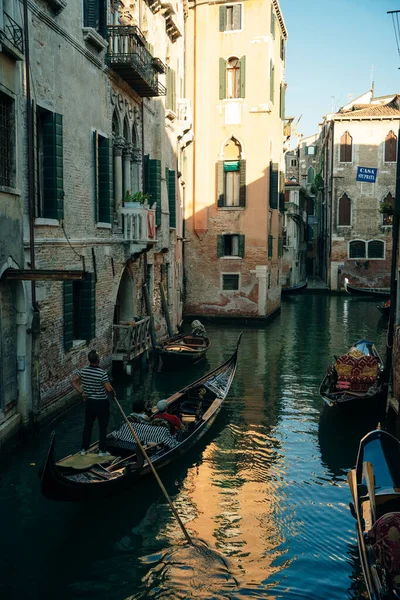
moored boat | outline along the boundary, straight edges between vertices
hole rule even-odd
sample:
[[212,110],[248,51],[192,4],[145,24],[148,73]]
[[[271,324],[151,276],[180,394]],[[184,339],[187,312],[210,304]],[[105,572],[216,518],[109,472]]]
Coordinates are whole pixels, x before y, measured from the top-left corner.
[[357,538],[359,551],[365,582],[370,600],[395,600],[400,598],[400,442],[386,431],[376,430],[369,433],[361,440],[355,469],[348,473],[348,483],[354,500],[350,505],[351,511],[356,521]]
[[386,288],[371,288],[355,287],[350,285],[347,278],[345,278],[344,283],[345,290],[350,294],[354,295],[365,296],[374,296],[382,298],[390,298],[390,289]]
[[335,363],[328,366],[327,372],[320,386],[320,394],[329,407],[364,409],[368,406],[377,407],[383,392],[383,375],[384,365],[373,342],[366,340],[360,340],[354,344],[347,353],[337,358]]
[[308,283],[306,281],[300,283],[293,286],[282,286],[281,290],[281,294],[285,295],[301,293],[300,292],[307,288]]
[[[120,492],[133,486],[151,471],[149,464],[144,459],[125,423],[107,436],[107,447],[112,456],[98,458],[98,443],[93,444],[85,457],[77,453],[56,462],[54,455],[55,441],[55,432],[52,433],[50,445],[40,474],[42,494],[48,499],[66,501],[77,501],[103,498]],[[209,429],[215,420],[229,391],[237,368],[238,352],[241,336],[240,334],[235,351],[230,358],[218,367],[173,395],[167,399],[169,413],[179,416],[185,425],[185,430],[174,437],[155,420],[154,424],[142,424],[131,418],[135,431],[145,443],[147,453],[151,461],[157,469],[171,463],[187,452]]]
[[178,366],[185,364],[191,364],[196,362],[204,357],[211,344],[209,338],[205,336],[199,336],[191,334],[185,335],[177,335],[167,339],[157,345],[157,350],[163,361],[170,365],[175,364]]
[[386,319],[389,319],[390,311],[390,300],[389,300],[380,305],[378,305],[377,308]]

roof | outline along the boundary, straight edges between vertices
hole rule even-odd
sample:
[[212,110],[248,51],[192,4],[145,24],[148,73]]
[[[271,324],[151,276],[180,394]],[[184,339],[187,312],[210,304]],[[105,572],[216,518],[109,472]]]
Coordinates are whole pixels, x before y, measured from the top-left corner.
[[392,101],[386,104],[357,104],[352,106],[351,110],[344,111],[342,110],[334,115],[334,119],[342,117],[358,119],[360,118],[377,117],[385,117],[400,118],[400,110],[396,101],[393,99]]

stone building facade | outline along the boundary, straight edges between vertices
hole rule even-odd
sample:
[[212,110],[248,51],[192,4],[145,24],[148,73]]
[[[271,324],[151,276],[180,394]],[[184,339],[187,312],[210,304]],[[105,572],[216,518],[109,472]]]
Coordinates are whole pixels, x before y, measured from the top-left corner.
[[[135,323],[148,316],[142,289],[146,283],[154,318],[155,336],[161,338],[167,334],[166,323],[162,310],[159,284],[163,283],[174,330],[182,319],[182,188],[180,172],[185,144],[182,139],[192,127],[186,118],[181,121],[178,109],[182,100],[184,76],[184,2],[163,3],[141,0],[134,2],[110,0],[66,2],[62,0],[37,0],[29,3],[28,21],[31,63],[32,117],[32,137],[34,170],[33,193],[28,198],[26,169],[20,173],[22,196],[0,187],[0,203],[3,193],[14,193],[12,213],[0,210],[11,233],[7,249],[2,250],[0,268],[13,259],[12,267],[30,269],[32,261],[30,251],[33,246],[35,269],[47,272],[74,271],[73,277],[37,277],[31,288],[22,281],[17,284],[36,308],[37,331],[32,337],[32,398],[26,399],[24,410],[37,420],[64,407],[71,394],[70,380],[74,371],[85,363],[88,349],[98,348],[104,367],[110,367],[114,349],[116,329],[120,324],[135,327]],[[22,166],[27,142],[22,90],[15,89],[23,116],[15,134],[20,143],[14,161]],[[25,259],[23,255],[22,230],[24,224]],[[0,60],[10,61],[1,52]],[[0,286],[11,285],[0,280]]]
[[[326,115],[321,133],[323,152],[324,180],[324,198],[327,216],[330,222],[326,227],[332,234],[327,238],[326,261],[327,283],[332,290],[342,290],[345,276],[355,286],[389,288],[392,245],[392,235],[391,214],[395,193],[398,127],[400,112],[399,96],[395,95],[375,98],[372,90],[341,108],[337,113]],[[377,169],[376,182],[368,175],[358,169]]]
[[185,294],[187,314],[232,317],[265,318],[279,309],[282,244],[283,206],[283,136],[285,80],[285,46],[287,34],[278,0],[250,0],[246,2],[200,3],[190,2],[187,26],[186,63],[187,67],[186,94],[192,104],[195,140],[188,150],[185,174]]

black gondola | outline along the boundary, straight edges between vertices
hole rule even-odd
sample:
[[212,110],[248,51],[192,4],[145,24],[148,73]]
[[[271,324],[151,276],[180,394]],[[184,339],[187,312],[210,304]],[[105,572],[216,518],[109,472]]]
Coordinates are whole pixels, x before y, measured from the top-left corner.
[[197,362],[204,357],[211,343],[208,337],[204,336],[199,336],[191,334],[184,335],[177,335],[167,339],[157,345],[158,352],[164,363],[167,363],[168,365],[175,364],[179,366],[191,364]]
[[308,284],[307,281],[299,283],[293,286],[283,286],[281,290],[281,294],[284,295],[295,294],[299,293],[305,289],[306,289]]
[[327,372],[320,386],[320,394],[328,406],[343,409],[362,409],[368,406],[378,407],[378,402],[383,392],[383,375],[384,365],[373,342],[366,340],[360,340],[354,344],[348,353],[336,359],[335,363],[328,366]]
[[390,300],[389,300],[380,305],[378,305],[377,308],[386,319],[389,319],[390,311]]
[[348,480],[353,499],[350,505],[351,511],[357,522],[356,527],[359,552],[366,585],[370,600],[400,600],[400,442],[386,431],[376,430],[369,433],[361,440],[355,469],[348,473]]
[[[147,462],[143,462],[143,457],[136,449],[136,445],[131,434],[122,438],[116,434],[122,430],[123,425],[107,436],[108,450],[113,454],[99,465],[94,454],[98,452],[98,442],[89,449],[89,455],[94,457],[92,464],[79,468],[79,453],[67,457],[56,463],[54,458],[55,432],[52,433],[50,446],[40,475],[42,493],[47,499],[65,501],[77,501],[103,498],[117,493],[133,486],[152,470]],[[212,371],[168,398],[168,412],[179,415],[186,426],[186,431],[178,433],[178,439],[166,434],[175,441],[173,447],[160,444],[146,448],[153,465],[158,469],[170,463],[189,450],[209,429],[217,416],[228,393],[236,371],[241,333],[235,351],[229,359]],[[78,467],[62,466],[78,457]],[[154,432],[154,426],[146,425]]]
[[350,294],[354,295],[365,296],[373,296],[382,298],[390,298],[390,289],[384,288],[369,288],[355,287],[350,285],[347,278],[345,278],[344,286],[346,291]]

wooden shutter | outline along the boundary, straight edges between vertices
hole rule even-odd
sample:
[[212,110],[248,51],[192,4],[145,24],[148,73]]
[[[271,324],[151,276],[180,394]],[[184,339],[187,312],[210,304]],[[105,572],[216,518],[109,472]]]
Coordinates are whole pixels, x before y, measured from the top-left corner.
[[71,349],[73,345],[73,281],[64,281],[63,285],[64,307],[64,349],[67,350]]
[[98,208],[99,222],[112,223],[112,161],[110,157],[112,154],[112,143],[110,139],[99,136],[98,140]]
[[224,207],[225,203],[224,192],[224,162],[222,161],[218,161],[217,165],[217,203],[218,207]]
[[351,202],[349,197],[345,193],[339,200],[339,216],[338,225],[351,225]]
[[102,37],[107,38],[107,28],[108,16],[107,12],[108,8],[108,0],[99,0],[99,25],[98,30]]
[[84,27],[92,27],[99,30],[99,0],[84,0]]
[[280,116],[283,121],[285,118],[285,102],[286,88],[286,84],[281,84],[280,89]]
[[219,59],[219,98],[221,99],[225,99],[226,97],[226,62],[221,56]]
[[168,190],[169,212],[169,219],[170,221],[169,226],[172,228],[176,228],[176,174],[174,170],[168,170],[167,182]]
[[270,190],[269,207],[272,209],[278,209],[279,187],[279,168],[277,163],[270,162],[270,187],[269,192]]
[[63,199],[64,195],[63,184],[63,144],[62,115],[45,111],[42,116],[43,122],[43,189],[43,216],[47,218],[59,219],[63,219]]
[[150,201],[150,206],[155,202],[157,203],[156,210],[156,225],[159,226],[161,225],[161,161],[157,159],[148,159],[148,192],[151,196]]
[[246,161],[244,160],[240,160],[240,165],[239,170],[240,168],[239,183],[239,206],[241,207],[245,207],[246,205],[246,190],[247,192],[246,185]]
[[87,272],[84,279],[81,284],[80,293],[80,301],[81,311],[79,317],[79,334],[80,338],[89,341],[95,337],[96,309],[96,296],[95,277],[94,273],[89,273]]
[[33,178],[34,193],[35,211],[35,217],[39,217],[43,215],[40,214],[39,181],[39,155],[38,157],[39,149],[38,137],[37,118],[37,108],[35,100],[32,100],[31,108],[32,118],[32,128],[33,150],[33,167],[34,171]]
[[241,57],[239,61],[240,71],[240,98],[245,98],[245,74],[246,68],[245,70],[246,64],[246,57],[244,56],[242,57]]
[[239,257],[244,258],[245,252],[245,236],[243,235],[238,235],[238,256],[241,256]]
[[273,63],[271,59],[270,64],[270,99],[272,103],[274,103],[275,83],[274,81],[275,77],[275,68]]
[[352,162],[352,138],[347,130],[340,138],[340,162]]
[[393,131],[390,131],[385,139],[385,162],[396,162],[397,138]]
[[220,6],[219,13],[219,31],[222,32],[226,30],[226,6]]
[[271,33],[273,38],[275,39],[275,12],[273,6],[271,6]]
[[223,257],[224,255],[224,236],[222,235],[217,235],[217,256],[219,257]]
[[98,177],[99,177],[98,154],[98,132],[94,130],[93,135],[93,146],[94,168],[94,214],[95,222],[98,222],[99,218],[99,212],[98,208],[99,200],[98,193],[99,195]]
[[240,30],[241,28],[241,8],[242,8],[240,4],[237,4],[233,5],[233,30]]

